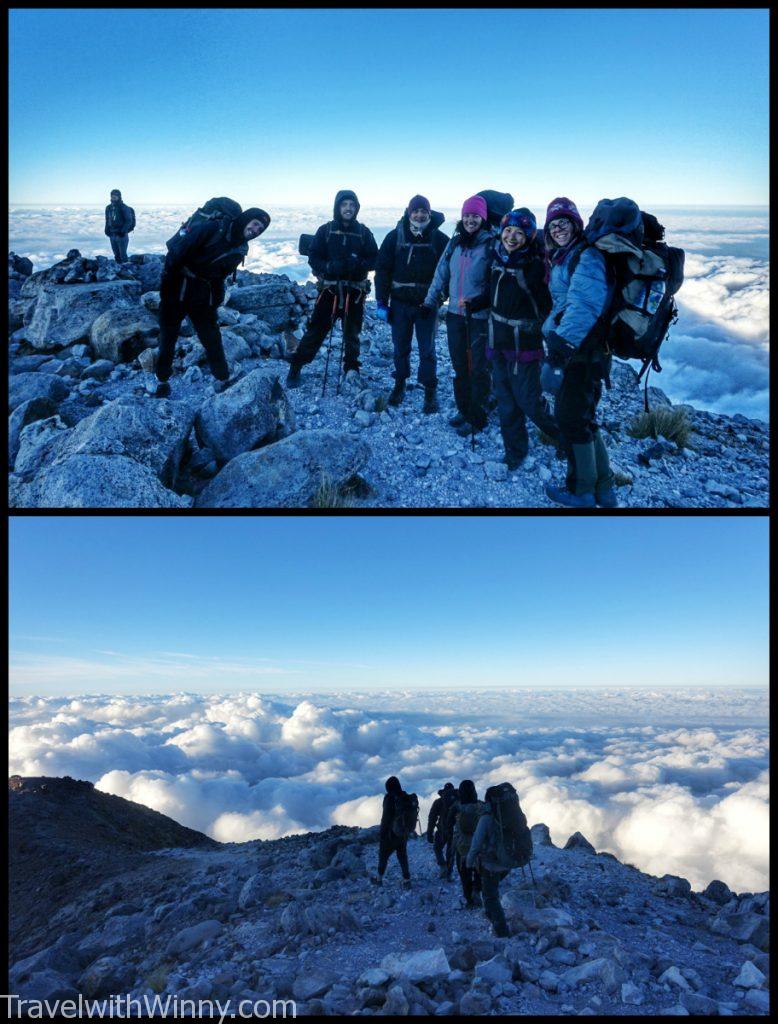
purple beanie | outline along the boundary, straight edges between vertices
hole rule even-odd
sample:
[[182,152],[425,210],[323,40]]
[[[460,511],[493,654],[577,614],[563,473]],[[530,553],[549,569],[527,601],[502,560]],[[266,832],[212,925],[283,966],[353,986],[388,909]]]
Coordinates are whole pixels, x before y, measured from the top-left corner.
[[465,200],[462,207],[461,216],[463,217],[468,214],[478,215],[485,222],[488,218],[488,212],[486,200],[483,197],[476,195]]
[[415,195],[409,202],[407,206],[407,210],[409,214],[415,210],[420,208],[424,209],[428,213],[432,212],[428,198],[421,195]]
[[575,204],[569,199],[565,197],[558,197],[549,204],[546,215],[545,230],[553,220],[563,217],[570,219],[577,227],[579,231],[583,231],[584,227],[582,218]]

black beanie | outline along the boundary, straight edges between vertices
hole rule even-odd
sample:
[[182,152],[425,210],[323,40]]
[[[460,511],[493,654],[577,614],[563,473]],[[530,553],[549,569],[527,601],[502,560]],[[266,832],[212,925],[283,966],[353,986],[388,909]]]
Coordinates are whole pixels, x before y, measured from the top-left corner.
[[263,222],[266,230],[271,220],[270,215],[265,211],[260,208],[248,208],[241,213],[236,219],[233,224],[232,234],[235,239],[242,238],[244,229],[251,220],[257,219]]
[[400,793],[402,790],[401,783],[397,777],[392,776],[386,780],[385,786],[387,793]]

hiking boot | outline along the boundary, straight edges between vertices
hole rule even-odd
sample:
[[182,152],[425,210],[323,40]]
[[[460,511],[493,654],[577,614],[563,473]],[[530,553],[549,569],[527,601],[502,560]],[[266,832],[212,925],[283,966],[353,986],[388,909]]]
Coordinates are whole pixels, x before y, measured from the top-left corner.
[[457,428],[466,423],[466,418],[462,413],[457,412],[448,422],[451,427]]
[[289,370],[286,381],[286,387],[294,389],[300,387],[301,383],[301,370],[299,366],[292,364]]
[[213,387],[215,393],[220,394],[236,383],[239,378],[238,375],[231,376],[224,380],[215,380]]
[[503,460],[510,472],[512,472],[520,468],[527,456],[506,455]]
[[375,876],[370,876],[370,882],[377,886],[382,886],[383,882],[382,876],[379,875]]
[[423,414],[432,414],[439,411],[439,405],[437,399],[437,389],[435,385],[425,386],[425,395],[423,409]]
[[545,488],[546,494],[554,503],[573,508],[596,508],[594,494],[590,492],[579,495],[573,494],[565,488],[555,486],[548,484]]
[[482,898],[480,893],[474,892],[472,895],[470,902],[474,909],[482,908],[483,904]]
[[442,865],[439,869],[439,878],[444,879],[448,877],[448,871],[446,866]]
[[504,938],[510,937],[510,932],[506,923],[501,923],[503,924],[493,925],[493,932],[495,937]]
[[400,406],[405,395],[406,386],[405,379],[396,381],[388,399],[388,404],[395,407]]
[[600,491],[595,494],[596,505],[603,508],[616,508],[620,507],[617,494],[614,488],[610,488]]
[[404,890],[409,890],[412,888],[412,884],[411,879],[403,879],[401,885]]
[[484,428],[472,425],[466,420],[462,425],[456,428],[456,433],[461,437],[465,438],[470,437],[472,433],[478,433]]
[[169,383],[165,381],[166,382],[159,382],[153,394],[153,397],[158,398],[166,398],[170,396],[171,391]]

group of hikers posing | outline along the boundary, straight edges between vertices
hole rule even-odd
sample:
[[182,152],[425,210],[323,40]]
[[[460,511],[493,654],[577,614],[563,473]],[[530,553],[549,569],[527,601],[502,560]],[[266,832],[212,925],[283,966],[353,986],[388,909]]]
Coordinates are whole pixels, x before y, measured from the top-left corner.
[[[660,368],[655,356],[675,309],[671,297],[682,281],[683,253],[660,244],[663,252],[679,254],[674,282],[657,244],[647,257],[655,270],[644,269],[643,230],[655,225],[660,240],[665,229],[628,199],[602,200],[586,229],[576,205],[566,197],[555,198],[548,206],[542,232],[533,213],[523,206],[503,214],[498,227],[482,193],[466,199],[451,239],[439,229],[444,219],[421,194],[413,197],[397,225],[378,247],[371,231],[358,220],[360,204],[353,190],[341,190],[335,197],[332,220],[321,226],[310,243],[307,257],[320,291],[305,332],[289,360],[288,387],[299,387],[302,368],[314,359],[337,320],[342,321],[344,373],[359,374],[360,338],[370,272],[375,270],[377,316],[391,325],[394,354],[394,385],[387,402],[398,407],[404,400],[414,333],[419,348],[418,379],[424,390],[423,413],[438,412],[435,338],[440,307],[448,299],[446,327],[457,413],[448,422],[463,438],[484,429],[492,402],[496,403],[508,470],[515,471],[528,455],[528,418],[568,461],[564,486],[548,484],[545,492],[555,503],[576,508],[618,507],[608,452],[595,417],[604,382],[608,382],[612,350],[624,358],[643,357],[634,351],[635,337],[644,330],[653,347],[643,365]],[[211,199],[169,240],[160,293],[160,334],[156,397],[167,397],[175,347],[183,318],[188,315],[203,345],[219,390],[231,383],[217,320],[217,309],[224,298],[226,277],[235,273],[248,252],[248,242],[266,230],[271,217],[258,207],[243,211],[231,199]],[[617,287],[604,251],[634,265],[628,286],[634,293],[622,307],[626,350],[614,349],[610,310]],[[121,195],[114,191],[105,224],[123,222]],[[653,316],[664,293],[663,317]],[[543,392],[555,395],[553,409]]]
[[[532,839],[514,787],[508,782],[487,788],[484,801],[478,799],[476,788],[472,780],[463,780],[456,789],[451,781],[445,784],[432,804],[428,818],[426,836],[433,849],[442,879],[451,881],[454,864],[459,875],[466,909],[476,909],[482,906],[496,936],[507,937],[509,932],[499,893],[499,885],[512,869],[529,863],[532,855]],[[402,887],[411,888],[411,880],[407,851],[407,840],[415,830],[418,819],[418,797],[404,791],[397,777],[391,776],[386,782],[379,836],[379,856],[377,874],[370,880],[381,886],[390,855],[395,853],[403,876]]]

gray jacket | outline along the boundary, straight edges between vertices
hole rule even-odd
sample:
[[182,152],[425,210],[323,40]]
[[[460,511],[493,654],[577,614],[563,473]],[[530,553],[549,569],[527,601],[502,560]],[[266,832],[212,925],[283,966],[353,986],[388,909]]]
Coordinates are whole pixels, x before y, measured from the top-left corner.
[[480,817],[466,859],[466,867],[471,868],[482,868],[494,872],[506,870],[505,865],[493,860],[488,853],[494,847],[496,838],[495,831],[498,827],[491,810],[487,809]]
[[[449,301],[449,312],[464,316],[466,312],[460,302],[482,298],[488,292],[493,240],[496,233],[491,229],[482,226],[473,244],[464,248],[457,244],[457,234],[450,240],[439,261],[425,300],[427,304],[437,306],[448,297]],[[474,319],[487,320],[489,315],[488,307],[472,314]]]

